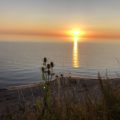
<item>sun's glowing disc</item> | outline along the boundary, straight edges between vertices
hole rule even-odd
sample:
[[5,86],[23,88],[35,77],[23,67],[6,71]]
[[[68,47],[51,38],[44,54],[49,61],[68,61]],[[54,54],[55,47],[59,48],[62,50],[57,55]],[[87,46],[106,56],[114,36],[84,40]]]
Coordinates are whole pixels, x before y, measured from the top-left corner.
[[81,28],[82,29],[78,28],[73,28],[73,29],[66,31],[66,34],[71,38],[72,42],[74,38],[80,39],[77,41],[82,41],[86,34],[85,30],[84,30]]
[[73,32],[74,36],[79,36],[80,35],[80,31],[75,31]]

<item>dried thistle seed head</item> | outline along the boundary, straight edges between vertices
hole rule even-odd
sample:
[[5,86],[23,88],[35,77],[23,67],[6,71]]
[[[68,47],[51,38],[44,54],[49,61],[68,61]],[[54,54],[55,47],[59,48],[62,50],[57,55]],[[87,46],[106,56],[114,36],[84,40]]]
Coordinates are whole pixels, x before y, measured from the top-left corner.
[[59,75],[62,77],[63,77],[63,74]]
[[54,67],[54,63],[52,61],[50,64],[52,68]]
[[58,75],[54,76],[57,78],[58,78]]
[[44,64],[45,63],[47,62],[47,58],[45,56],[43,59]]
[[47,68],[50,69],[51,65],[50,67],[50,64],[47,64]]

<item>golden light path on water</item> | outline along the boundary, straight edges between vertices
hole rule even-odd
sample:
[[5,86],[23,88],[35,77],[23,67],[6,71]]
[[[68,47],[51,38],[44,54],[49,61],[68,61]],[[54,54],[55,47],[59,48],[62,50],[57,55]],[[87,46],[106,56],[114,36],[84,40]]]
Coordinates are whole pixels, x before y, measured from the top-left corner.
[[80,67],[79,61],[78,48],[78,37],[74,37],[73,51],[73,58],[72,59],[73,67],[76,68]]

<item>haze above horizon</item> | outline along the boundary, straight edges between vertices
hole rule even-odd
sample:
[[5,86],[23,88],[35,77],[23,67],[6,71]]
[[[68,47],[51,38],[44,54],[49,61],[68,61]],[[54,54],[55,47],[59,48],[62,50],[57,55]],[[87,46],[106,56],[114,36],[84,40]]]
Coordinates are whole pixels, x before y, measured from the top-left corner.
[[22,0],[18,1],[14,0],[3,0],[5,1],[0,1],[0,18],[1,16],[0,23],[0,39],[12,39],[31,38],[36,38],[38,39],[42,37],[43,38],[66,38],[71,37],[66,34],[66,31],[71,30],[75,28],[79,28],[85,31],[86,31],[86,35],[84,36],[85,38],[106,39],[106,38],[111,39],[120,39],[120,33],[119,35],[120,25],[119,23],[120,19],[120,1],[118,0],[65,0]]

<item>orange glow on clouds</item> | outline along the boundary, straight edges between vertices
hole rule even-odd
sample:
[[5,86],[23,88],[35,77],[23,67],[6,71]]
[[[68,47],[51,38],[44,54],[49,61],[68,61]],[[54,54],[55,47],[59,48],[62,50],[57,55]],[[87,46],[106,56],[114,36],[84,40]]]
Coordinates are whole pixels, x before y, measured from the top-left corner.
[[[38,39],[38,40],[45,38],[43,39],[49,38],[47,39],[53,38],[51,39],[55,38],[59,39],[59,38],[64,41],[68,41],[72,38],[77,37],[81,39],[96,39],[96,40],[99,39],[120,39],[120,36],[119,31],[115,32],[111,30],[112,31],[108,30],[103,30],[105,29],[101,30],[96,28],[97,29],[88,28],[90,29],[83,29],[82,27],[80,28],[73,28],[68,30],[62,29],[57,29],[57,27],[55,28],[48,29],[42,28],[40,29],[36,28],[35,30],[35,27],[32,31],[32,29],[27,30],[29,29],[25,28],[27,29],[21,29],[23,28],[19,29],[19,28],[14,29],[10,28],[12,29],[2,28],[0,30],[0,37],[1,41],[2,39],[6,39],[10,40],[8,39],[20,40],[24,39],[25,41],[26,39],[31,40]],[[85,40],[81,40],[83,41]]]

